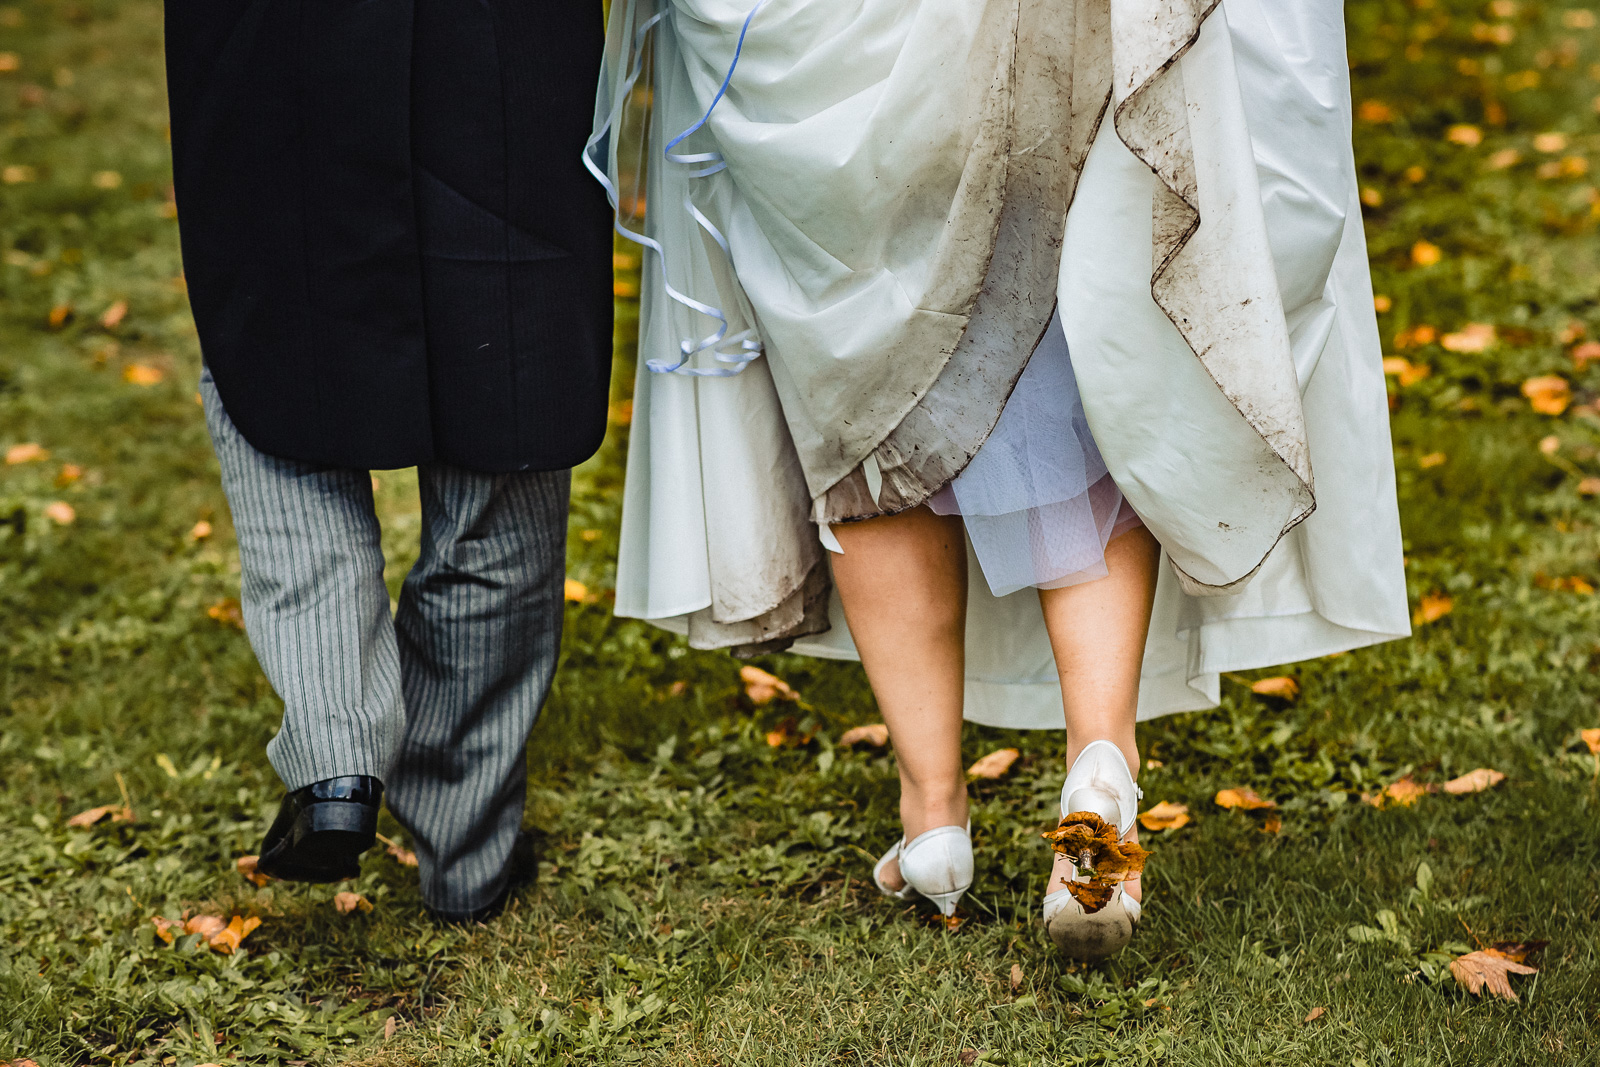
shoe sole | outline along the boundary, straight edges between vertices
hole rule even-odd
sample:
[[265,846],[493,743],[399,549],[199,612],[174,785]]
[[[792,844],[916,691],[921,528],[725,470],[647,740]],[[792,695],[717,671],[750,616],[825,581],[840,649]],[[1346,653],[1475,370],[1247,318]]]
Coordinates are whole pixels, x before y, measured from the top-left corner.
[[1069,958],[1080,960],[1097,960],[1107,958],[1120,952],[1131,941],[1134,923],[1119,899],[1094,914],[1065,910],[1058,912],[1046,924],[1046,931],[1057,949]]
[[340,881],[356,877],[359,873],[359,857],[376,843],[377,812],[367,805],[345,801],[328,801],[311,805],[301,811],[293,827],[278,848],[260,857],[257,870],[272,877],[289,881],[323,883]]

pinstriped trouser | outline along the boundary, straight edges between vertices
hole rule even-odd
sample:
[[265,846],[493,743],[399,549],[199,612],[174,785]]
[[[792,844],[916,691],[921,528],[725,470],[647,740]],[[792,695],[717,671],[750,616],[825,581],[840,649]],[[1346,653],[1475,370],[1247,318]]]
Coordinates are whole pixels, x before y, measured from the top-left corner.
[[565,537],[570,471],[480,474],[437,462],[418,468],[423,520],[420,557],[404,581],[398,612],[392,617],[369,472],[280,459],[259,452],[238,434],[207,372],[200,388],[237,534],[242,566],[241,601],[247,633],[264,672],[285,704],[282,727],[266,751],[288,789],[340,775],[373,775],[384,781],[389,809],[414,834],[424,901],[442,911],[467,911],[489,903],[501,889],[525,804],[525,742],[550,686],[559,648],[562,619]]

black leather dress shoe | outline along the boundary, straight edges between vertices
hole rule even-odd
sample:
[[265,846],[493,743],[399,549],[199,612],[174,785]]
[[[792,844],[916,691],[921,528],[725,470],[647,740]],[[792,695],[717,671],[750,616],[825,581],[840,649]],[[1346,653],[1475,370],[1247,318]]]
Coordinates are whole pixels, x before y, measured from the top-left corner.
[[514,890],[536,881],[540,843],[544,835],[538,831],[521,830],[517,835],[506,866],[507,875],[505,884],[497,895],[487,904],[469,911],[449,911],[427,907],[427,912],[437,923],[447,926],[468,926],[488,921],[499,915],[505,908]]
[[359,874],[359,856],[374,845],[383,786],[377,778],[368,776],[346,776],[320,781],[287,794],[261,848],[257,871],[272,877],[291,881],[324,883],[353,878]]

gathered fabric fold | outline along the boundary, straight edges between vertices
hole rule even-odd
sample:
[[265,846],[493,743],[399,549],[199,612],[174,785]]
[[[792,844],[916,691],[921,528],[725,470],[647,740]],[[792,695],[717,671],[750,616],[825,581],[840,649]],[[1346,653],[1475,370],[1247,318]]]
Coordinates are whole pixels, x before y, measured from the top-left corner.
[[[629,482],[656,477],[681,459],[687,495],[636,501],[623,520],[657,566],[674,566],[700,594],[619,601],[619,611],[686,618],[694,645],[765,650],[828,630],[826,565],[817,529],[923,506],[962,473],[984,445],[1060,304],[1086,418],[1116,485],[1160,541],[1184,595],[1230,597],[1245,589],[1280,542],[1316,508],[1302,375],[1258,178],[1258,163],[1221,0],[921,0],[864,0],[849,7],[771,0],[615,0],[590,162],[611,190],[620,230],[647,248],[640,321],[641,381]],[[1155,303],[1209,395],[1193,397],[1199,415],[1153,437],[1126,418],[1131,395],[1160,383],[1155,358],[1141,371],[1083,333],[1072,272],[1095,269],[1073,261],[1074,208],[1086,173],[1125,165],[1141,168],[1147,271],[1129,300]],[[1208,466],[1187,486],[1186,462],[1203,452]],[[720,458],[712,481],[701,461],[714,448]]]

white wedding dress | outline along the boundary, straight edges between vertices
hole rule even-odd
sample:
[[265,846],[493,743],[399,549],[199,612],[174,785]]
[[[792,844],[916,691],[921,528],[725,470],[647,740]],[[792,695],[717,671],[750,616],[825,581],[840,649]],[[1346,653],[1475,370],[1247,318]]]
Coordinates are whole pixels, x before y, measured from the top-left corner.
[[[969,600],[967,718],[994,726],[1060,728],[1061,702],[1035,586],[1092,578],[1104,540],[1136,513],[1165,550],[1140,697],[1140,718],[1216,704],[1221,672],[1292,662],[1404,636],[1409,632],[1384,383],[1353,166],[1342,4],[1329,0],[1270,6],[1265,0],[762,0],[615,0],[591,163],[612,188],[621,226],[652,245],[643,270],[640,348],[615,610],[687,634],[696,647],[774,648],[845,659],[855,652],[827,576],[828,526],[925,503],[965,515],[975,552]],[[1041,553],[1041,527],[1065,550]]]

